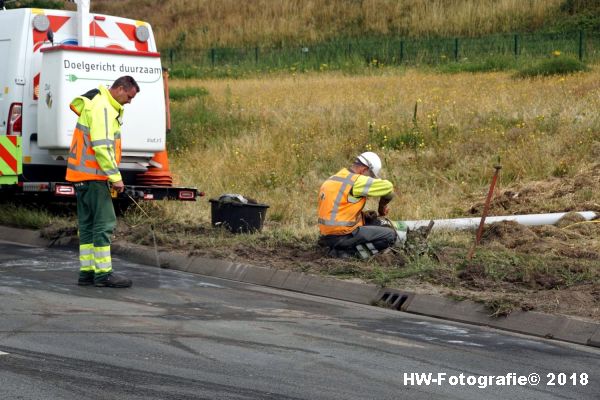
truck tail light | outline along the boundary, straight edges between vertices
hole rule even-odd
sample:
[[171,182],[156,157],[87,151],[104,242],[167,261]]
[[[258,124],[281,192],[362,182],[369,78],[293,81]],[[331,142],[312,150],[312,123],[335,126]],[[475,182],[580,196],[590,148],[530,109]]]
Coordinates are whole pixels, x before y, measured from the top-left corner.
[[22,103],[12,103],[9,108],[8,123],[6,135],[21,135],[22,131]]
[[187,190],[180,190],[178,194],[178,198],[181,200],[194,200],[196,196],[197,195],[193,192],[195,191]]
[[60,184],[56,184],[55,187],[54,192],[56,196],[75,196],[75,189],[74,187],[70,185]]

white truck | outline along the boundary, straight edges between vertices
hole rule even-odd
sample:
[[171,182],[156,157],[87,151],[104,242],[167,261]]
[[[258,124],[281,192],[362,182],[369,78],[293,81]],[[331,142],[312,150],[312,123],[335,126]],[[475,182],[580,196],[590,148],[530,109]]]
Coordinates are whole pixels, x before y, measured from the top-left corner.
[[31,193],[59,196],[74,196],[74,187],[65,181],[66,161],[77,117],[68,107],[73,98],[101,85],[109,85],[119,76],[130,75],[139,83],[140,91],[132,103],[126,106],[122,128],[122,159],[119,168],[130,195],[149,200],[168,199],[194,201],[199,194],[196,188],[173,187],[166,154],[168,91],[151,26],[145,22],[113,16],[89,13],[89,0],[77,0],[77,11],[47,10],[28,8],[6,10],[0,0],[0,193],[24,194]]

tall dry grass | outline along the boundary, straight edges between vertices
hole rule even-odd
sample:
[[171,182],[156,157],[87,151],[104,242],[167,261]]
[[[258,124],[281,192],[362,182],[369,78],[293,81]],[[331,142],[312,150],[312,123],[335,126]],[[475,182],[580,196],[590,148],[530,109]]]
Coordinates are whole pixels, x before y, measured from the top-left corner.
[[[191,122],[200,100],[191,98],[173,103],[174,113],[184,114],[189,147],[171,158],[179,183],[197,186],[212,198],[224,193],[241,193],[271,205],[269,219],[299,229],[315,229],[317,191],[322,181],[342,167],[347,166],[358,153],[367,150],[377,151],[384,160],[384,175],[394,182],[401,195],[393,204],[391,218],[401,220],[465,216],[470,205],[484,197],[498,155],[502,164],[500,189],[520,183],[573,175],[596,162],[600,138],[600,100],[599,69],[564,77],[516,80],[506,73],[440,75],[410,70],[406,73],[394,72],[379,76],[350,77],[332,73],[259,79],[235,80],[173,81],[173,88],[202,87],[209,91],[205,106],[221,121],[243,121],[238,130],[229,125],[221,138],[217,128],[210,141],[196,135],[208,134],[202,124]],[[209,207],[193,205],[186,212],[178,205],[170,205],[176,218],[209,219]],[[566,208],[573,199],[558,197],[555,203],[539,203],[537,212],[553,211],[554,207]],[[586,188],[588,199],[598,199],[599,188]],[[413,122],[415,103],[418,117]]]
[[527,29],[532,30],[542,26],[555,16],[564,0],[368,0],[218,0],[175,0],[160,2],[145,0],[131,0],[119,1],[97,0],[92,3],[92,11],[145,20],[152,24],[160,47],[164,48],[179,45],[189,48],[207,48],[212,46],[273,45],[291,43],[309,43],[347,36],[381,35],[426,36],[470,36]]

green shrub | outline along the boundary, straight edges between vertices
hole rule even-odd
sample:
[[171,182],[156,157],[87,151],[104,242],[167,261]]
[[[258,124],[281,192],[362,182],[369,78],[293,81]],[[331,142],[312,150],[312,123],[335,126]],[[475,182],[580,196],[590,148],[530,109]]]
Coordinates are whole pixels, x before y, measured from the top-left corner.
[[411,130],[411,131],[399,133],[390,137],[388,147],[389,147],[395,150],[399,150],[405,148],[415,150],[423,145],[423,138],[421,133],[417,130]]
[[583,63],[573,57],[567,56],[555,56],[522,68],[514,75],[519,78],[525,78],[539,76],[564,75],[588,70],[588,67]]
[[201,97],[205,96],[209,94],[205,88],[199,87],[186,87],[182,88],[171,88],[169,91],[170,100],[177,101],[193,97]]

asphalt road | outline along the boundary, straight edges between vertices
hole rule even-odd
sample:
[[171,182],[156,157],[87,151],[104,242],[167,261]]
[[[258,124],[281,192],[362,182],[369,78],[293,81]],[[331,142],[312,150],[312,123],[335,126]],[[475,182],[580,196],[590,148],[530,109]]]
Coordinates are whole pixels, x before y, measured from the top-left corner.
[[[77,287],[77,255],[70,250],[35,248],[0,241],[0,399],[392,399],[600,399],[600,353],[597,349],[523,337],[498,331],[409,315],[401,312],[343,302],[129,263],[115,259],[115,269],[133,278],[134,286],[128,289]],[[539,374],[539,385],[513,383],[519,379],[534,379]],[[426,383],[423,379],[428,375],[442,381]]]

